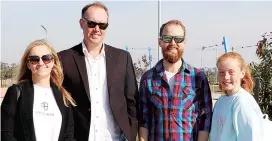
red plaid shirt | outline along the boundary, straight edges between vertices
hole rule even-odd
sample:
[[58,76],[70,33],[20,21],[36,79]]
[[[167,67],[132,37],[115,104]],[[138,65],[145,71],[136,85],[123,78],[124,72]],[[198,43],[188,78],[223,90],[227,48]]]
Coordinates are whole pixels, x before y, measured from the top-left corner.
[[209,132],[211,127],[212,109],[212,99],[208,81],[204,73],[199,69],[197,69],[187,64],[183,60],[182,66],[177,74],[175,74],[175,83],[173,91],[171,91],[164,70],[162,60],[157,63],[155,67],[148,71],[142,76],[140,84],[140,93],[139,116],[139,126],[147,128],[149,131],[149,141],[196,141],[198,137],[198,131],[205,131]]

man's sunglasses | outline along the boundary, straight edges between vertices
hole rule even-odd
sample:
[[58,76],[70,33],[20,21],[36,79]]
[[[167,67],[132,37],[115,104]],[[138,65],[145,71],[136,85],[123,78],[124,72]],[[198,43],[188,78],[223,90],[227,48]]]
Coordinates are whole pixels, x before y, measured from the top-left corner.
[[35,56],[29,56],[28,59],[29,63],[33,64],[34,65],[38,64],[40,61],[41,58],[44,63],[45,64],[49,64],[54,58],[52,54],[48,54],[46,55],[41,56],[43,57]]
[[101,30],[103,30],[107,29],[108,25],[108,23],[99,23],[89,20],[84,17],[81,18],[86,21],[89,28],[95,28],[97,24]]
[[174,39],[175,42],[178,43],[182,43],[185,39],[185,37],[183,36],[173,36],[163,35],[162,34],[161,39],[164,43],[169,43]]

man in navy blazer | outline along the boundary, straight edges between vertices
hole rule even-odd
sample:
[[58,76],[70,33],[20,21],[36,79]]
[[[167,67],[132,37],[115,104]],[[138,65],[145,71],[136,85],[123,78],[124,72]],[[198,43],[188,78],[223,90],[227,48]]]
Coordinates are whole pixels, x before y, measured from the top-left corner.
[[137,112],[136,108],[138,101],[138,89],[132,60],[130,54],[127,52],[103,43],[103,41],[108,25],[108,10],[102,3],[97,2],[86,5],[82,10],[82,16],[79,22],[84,34],[84,39],[81,43],[69,49],[59,52],[58,54],[62,62],[64,73],[64,79],[63,86],[69,91],[76,102],[77,106],[74,108],[75,140],[82,141],[124,140],[135,141],[138,129]]

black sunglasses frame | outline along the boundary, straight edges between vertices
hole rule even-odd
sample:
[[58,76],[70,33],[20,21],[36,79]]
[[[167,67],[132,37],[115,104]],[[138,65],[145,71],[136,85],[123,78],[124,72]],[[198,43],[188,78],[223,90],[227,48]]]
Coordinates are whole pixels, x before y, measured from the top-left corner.
[[35,65],[39,63],[40,61],[41,60],[42,60],[44,64],[48,64],[51,63],[54,58],[52,54],[48,54],[44,55],[41,57],[34,55],[28,57],[28,59],[27,59],[30,64]]
[[109,24],[107,23],[99,23],[86,19],[88,18],[82,17],[82,19],[86,21],[89,28],[95,28],[97,24],[99,28],[99,29],[104,30],[106,30]]
[[[173,36],[167,35],[163,35],[160,37],[163,42],[166,43],[170,43],[173,39],[175,42],[176,43],[180,43],[184,42],[185,38],[184,36]],[[170,39],[169,42],[167,42],[163,39],[166,37],[171,37],[171,41]],[[182,40],[178,42],[177,41],[178,37],[180,39]]]

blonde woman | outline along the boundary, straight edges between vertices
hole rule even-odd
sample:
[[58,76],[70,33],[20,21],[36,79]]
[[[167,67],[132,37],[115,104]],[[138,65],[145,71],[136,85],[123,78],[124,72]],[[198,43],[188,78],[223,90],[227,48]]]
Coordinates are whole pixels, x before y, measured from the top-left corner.
[[9,87],[1,105],[1,140],[5,141],[74,141],[74,124],[71,106],[75,106],[75,102],[66,90],[62,87],[63,75],[61,65],[56,52],[46,40],[36,40],[30,44],[26,50],[21,60],[21,65],[19,74],[18,83]]

